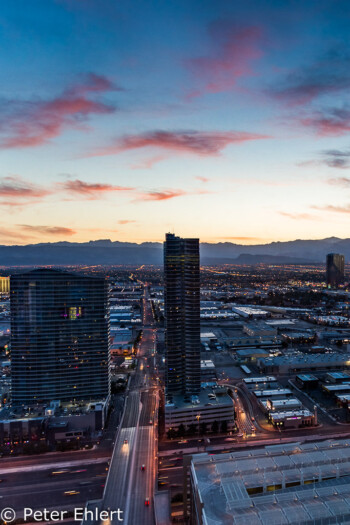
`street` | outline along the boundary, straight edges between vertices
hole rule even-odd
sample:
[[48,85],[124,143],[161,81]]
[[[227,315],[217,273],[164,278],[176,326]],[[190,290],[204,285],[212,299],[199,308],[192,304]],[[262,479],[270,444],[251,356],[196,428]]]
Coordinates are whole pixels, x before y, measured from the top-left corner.
[[[112,458],[102,501],[98,505],[99,510],[122,510],[124,523],[132,525],[144,524],[151,525],[155,523],[153,503],[153,498],[156,475],[157,409],[158,404],[156,383],[153,378],[153,357],[155,345],[155,330],[152,326],[153,318],[149,302],[147,286],[144,286],[143,317],[144,328],[137,355],[138,359],[137,370],[131,381],[121,426],[117,434]],[[90,502],[87,509],[92,509],[94,504]],[[96,522],[86,520],[84,524]]]

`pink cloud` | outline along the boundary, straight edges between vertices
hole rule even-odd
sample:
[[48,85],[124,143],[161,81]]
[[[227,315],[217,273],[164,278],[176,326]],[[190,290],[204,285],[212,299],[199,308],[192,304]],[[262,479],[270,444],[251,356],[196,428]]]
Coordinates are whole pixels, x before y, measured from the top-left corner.
[[139,192],[138,196],[135,200],[135,202],[140,201],[161,201],[189,195],[202,195],[212,193],[207,191],[201,190],[197,190],[187,191],[180,189],[165,189],[163,190],[153,190],[149,191]]
[[314,215],[306,213],[292,213],[281,211],[278,212],[278,213],[283,216],[295,220],[320,220],[319,218],[314,216]]
[[35,184],[25,180],[18,176],[8,176],[0,179],[0,205],[11,207],[19,207],[37,202],[52,192],[49,189]]
[[218,237],[218,239],[226,240],[245,241],[257,241],[261,242],[265,240],[267,240],[266,239],[259,237],[240,236],[229,236],[225,237]]
[[95,156],[99,156],[117,154],[125,151],[149,147],[154,148],[202,156],[218,156],[227,145],[268,138],[268,136],[253,133],[237,131],[215,131],[211,132],[189,131],[152,131],[136,135],[127,135],[116,140],[114,144],[108,147],[97,150],[90,155]]
[[338,213],[349,214],[350,212],[350,204],[342,206],[327,205],[325,206],[312,206],[313,209],[324,211],[334,212]]
[[328,180],[328,183],[332,185],[338,186],[344,188],[349,188],[350,186],[350,178],[346,177],[339,177],[337,178],[332,178]]
[[22,230],[36,234],[45,235],[69,236],[73,235],[77,233],[76,231],[70,228],[63,227],[57,226],[43,226],[23,225],[19,225]]
[[166,159],[168,157],[165,155],[159,155],[146,159],[145,159],[136,164],[129,166],[133,169],[151,169],[153,166],[161,161]]
[[56,185],[66,191],[70,194],[77,195],[88,199],[93,200],[100,198],[102,194],[105,194],[115,192],[130,192],[136,189],[132,187],[119,186],[110,184],[102,183],[90,183],[77,179],[73,180],[70,180]]
[[31,235],[29,236],[16,231],[6,229],[2,227],[0,227],[0,236],[1,242],[9,242],[9,238],[12,245],[13,241],[13,240],[22,241],[29,241],[27,240],[33,237]]
[[88,97],[114,89],[120,89],[113,85],[111,81],[104,77],[91,73],[85,77],[84,82],[71,86],[60,95],[49,100],[27,101],[10,100],[5,102],[0,109],[2,116],[2,121],[0,127],[0,148],[22,148],[39,146],[60,135],[66,128],[85,129],[83,125],[90,115],[103,114],[109,114],[115,112],[115,107]]
[[209,26],[209,35],[213,49],[211,54],[186,60],[185,64],[192,74],[198,81],[200,86],[192,90],[186,97],[189,99],[199,96],[204,93],[217,93],[230,90],[236,83],[239,78],[253,74],[252,67],[252,63],[263,55],[261,47],[262,31],[260,27],[253,26],[243,27],[229,21],[218,20]]
[[135,200],[156,201],[160,201],[167,200],[178,197],[182,196],[187,195],[187,192],[183,190],[165,190],[161,191],[152,191],[141,193],[140,193],[138,198]]

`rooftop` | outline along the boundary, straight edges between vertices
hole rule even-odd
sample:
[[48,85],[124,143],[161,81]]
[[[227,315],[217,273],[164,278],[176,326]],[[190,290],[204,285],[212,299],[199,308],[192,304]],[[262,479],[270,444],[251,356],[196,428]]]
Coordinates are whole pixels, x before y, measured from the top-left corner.
[[279,388],[281,389],[276,389],[258,390],[254,390],[253,393],[254,393],[256,397],[265,397],[270,398],[275,396],[286,395],[292,395],[292,391],[290,389],[286,388]]
[[302,381],[306,382],[309,381],[318,381],[318,378],[315,376],[311,374],[301,374],[296,376],[298,378]]
[[[167,402],[165,406],[166,412],[171,411],[175,409],[194,409],[198,410],[202,407],[217,406],[223,406],[228,405],[232,406],[233,402],[230,396],[226,392],[226,388],[221,390],[213,388],[209,388],[205,389],[202,389],[198,395],[186,398],[182,395],[172,395],[172,402]],[[213,397],[209,397],[210,394]]]
[[315,523],[322,524],[321,518],[330,518],[329,523],[350,523],[350,440],[328,440],[323,442],[302,444],[296,443],[270,446],[251,450],[242,450],[226,454],[211,455],[203,454],[192,456],[192,475],[203,503],[203,521],[211,525],[218,523],[240,525],[258,525]]
[[246,384],[259,383],[268,382],[272,382],[276,381],[276,377],[274,376],[260,376],[258,377],[254,377],[244,378],[243,380]]

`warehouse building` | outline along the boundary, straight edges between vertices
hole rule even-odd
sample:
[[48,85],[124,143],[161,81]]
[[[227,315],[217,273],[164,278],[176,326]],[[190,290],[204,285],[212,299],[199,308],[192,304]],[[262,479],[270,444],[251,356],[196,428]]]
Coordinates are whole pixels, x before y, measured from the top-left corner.
[[184,496],[191,495],[185,501],[185,517],[191,525],[225,524],[240,525],[297,524],[301,525],[338,523],[345,524],[350,522],[350,439],[317,442],[282,444],[247,450],[242,449],[225,454],[197,454],[189,458],[189,477]]
[[297,375],[295,381],[298,387],[303,388],[301,389],[309,390],[313,389],[317,387],[319,381],[317,377],[311,374],[299,374],[301,375]]
[[291,354],[273,357],[263,358],[257,360],[257,364],[263,374],[285,374],[295,372],[322,371],[331,369],[336,370],[341,370],[350,366],[350,361],[349,356],[335,352],[322,354],[305,354],[301,352],[296,352]]

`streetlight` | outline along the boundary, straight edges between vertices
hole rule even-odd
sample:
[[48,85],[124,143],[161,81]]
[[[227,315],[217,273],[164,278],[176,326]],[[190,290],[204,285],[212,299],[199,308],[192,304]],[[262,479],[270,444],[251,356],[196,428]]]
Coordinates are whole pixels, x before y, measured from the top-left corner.
[[199,413],[198,415],[197,413],[196,418],[198,422],[198,434],[200,437],[200,419],[201,415]]

